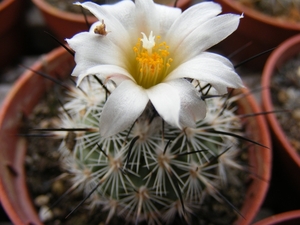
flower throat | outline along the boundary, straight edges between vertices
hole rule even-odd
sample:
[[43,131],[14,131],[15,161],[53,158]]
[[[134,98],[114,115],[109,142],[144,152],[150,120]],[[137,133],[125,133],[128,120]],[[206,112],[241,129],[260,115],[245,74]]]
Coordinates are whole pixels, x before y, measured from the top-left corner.
[[133,51],[135,52],[137,64],[137,71],[133,75],[137,84],[141,86],[146,89],[156,85],[162,81],[167,75],[168,68],[171,66],[172,58],[168,57],[170,52],[168,51],[169,47],[165,42],[155,43],[155,38],[160,41],[160,36],[153,36],[153,32],[151,30],[149,38],[142,32],[143,38],[139,38],[137,44],[133,47]]

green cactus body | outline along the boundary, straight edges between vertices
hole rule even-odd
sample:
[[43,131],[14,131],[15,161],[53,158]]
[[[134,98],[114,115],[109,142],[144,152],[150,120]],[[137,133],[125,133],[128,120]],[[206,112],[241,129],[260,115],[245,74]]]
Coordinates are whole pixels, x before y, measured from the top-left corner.
[[[235,161],[240,150],[238,139],[230,135],[219,134],[220,132],[233,133],[242,136],[240,119],[235,114],[236,108],[233,104],[239,97],[215,97],[206,100],[207,108],[207,114],[205,119],[197,122],[196,127],[182,130],[170,126],[161,119],[149,103],[145,110],[132,127],[109,138],[100,138],[98,123],[102,110],[108,94],[102,86],[93,78],[83,80],[79,89],[74,89],[69,94],[60,117],[63,128],[86,128],[80,131],[58,132],[57,134],[64,137],[59,150],[61,154],[61,166],[70,176],[71,188],[83,192],[86,196],[92,194],[87,200],[89,207],[100,209],[107,212],[107,223],[115,216],[124,217],[126,221],[136,223],[145,221],[149,224],[171,223],[177,214],[191,224],[191,215],[201,208],[201,204],[208,195],[220,200],[218,192],[222,185],[226,185],[231,169],[240,169],[244,168]],[[110,83],[106,85],[111,91],[115,87]],[[200,84],[198,88],[200,93]]]

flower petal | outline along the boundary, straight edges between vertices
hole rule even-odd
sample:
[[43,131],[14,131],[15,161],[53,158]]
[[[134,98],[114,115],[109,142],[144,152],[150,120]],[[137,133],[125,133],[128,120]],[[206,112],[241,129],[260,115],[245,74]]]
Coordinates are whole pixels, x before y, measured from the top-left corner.
[[163,37],[164,37],[169,30],[172,24],[174,24],[174,21],[176,21],[176,19],[180,17],[181,13],[181,9],[177,8],[160,5],[156,5],[156,10],[158,11],[159,19],[159,30],[158,34]]
[[180,120],[181,127],[195,127],[197,121],[204,118],[206,114],[206,106],[205,102],[201,99],[199,94],[195,89],[193,85],[185,79],[179,79],[167,83],[171,84],[178,92],[180,97],[180,116],[179,120]]
[[[134,12],[135,8],[135,4],[131,1],[120,1],[119,3],[112,5],[99,5],[92,2],[76,3],[87,9],[98,18],[101,23],[103,19],[106,26],[108,32],[107,36],[114,44],[120,48],[122,48],[124,52],[128,52],[130,48],[131,49],[133,41],[137,41],[132,39],[131,30],[136,27],[134,19],[132,16]],[[93,26],[89,32],[94,33]]]
[[78,85],[81,83],[82,79],[88,75],[100,75],[105,79],[110,79],[118,83],[121,83],[117,81],[127,80],[130,79],[130,80],[134,80],[128,72],[127,70],[121,67],[113,65],[97,65],[99,66],[95,66],[88,68],[87,69],[83,71],[78,71],[80,72],[78,76],[77,85]]
[[100,119],[99,125],[100,129],[100,135],[103,137],[108,137],[116,134],[119,132],[124,130],[134,123],[136,119],[140,116],[148,103],[149,99],[145,91],[139,86],[134,83],[130,80],[125,80],[112,92],[104,106]]
[[104,36],[94,34],[87,32],[83,32],[76,35],[71,39],[66,39],[71,48],[75,51],[75,56],[76,66],[72,74],[72,75],[77,76],[89,68],[92,67],[103,64],[109,64],[114,65],[125,68],[128,64],[129,57],[125,57],[125,55],[120,48]]
[[166,39],[168,45],[173,46],[177,46],[194,30],[208,20],[213,17],[221,13],[221,6],[218,4],[211,2],[202,2],[204,3],[197,4],[188,8],[188,9],[184,11],[172,25],[167,32]]
[[180,108],[180,98],[179,93],[171,84],[167,83],[160,83],[155,86],[149,89],[145,90],[147,93],[151,102],[158,113],[167,123],[173,126],[177,127],[181,127],[179,120]]
[[153,1],[154,0],[136,0],[135,3],[136,6],[135,11],[135,18],[138,30],[144,33],[148,36],[149,35],[151,31],[156,35],[158,34],[159,30],[159,15],[157,9],[156,11],[156,6]]
[[223,57],[219,55],[212,53],[204,52],[199,55],[188,61],[182,64],[169,74],[165,81],[167,81],[185,77],[190,78],[209,83],[221,94],[225,94],[227,91],[227,87],[236,88],[243,87],[242,80],[235,71],[230,61]]
[[[233,32],[237,29],[241,16],[232,14],[225,14],[215,17],[214,17],[205,22],[201,24],[195,29],[183,38],[181,42],[176,42],[175,48],[172,44],[173,49],[172,51],[172,55],[175,55],[174,59],[173,64],[177,65],[190,59],[209,48],[218,43],[227,37]],[[186,29],[186,27],[178,27],[177,30],[182,30]]]

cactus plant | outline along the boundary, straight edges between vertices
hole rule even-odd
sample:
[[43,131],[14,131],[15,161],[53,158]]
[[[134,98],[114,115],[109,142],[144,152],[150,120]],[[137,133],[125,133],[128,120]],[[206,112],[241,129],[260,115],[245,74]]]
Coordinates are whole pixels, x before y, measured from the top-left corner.
[[[226,200],[219,190],[234,179],[234,171],[244,169],[236,159],[241,150],[240,140],[244,136],[240,118],[236,114],[236,102],[240,96],[227,97],[227,87],[237,88],[242,87],[242,83],[230,62],[222,56],[204,51],[212,45],[223,39],[236,29],[240,16],[231,14],[216,16],[220,11],[220,5],[210,2],[199,4],[182,13],[176,9],[156,5],[151,0],[135,2],[137,10],[133,10],[134,4],[128,0],[113,6],[100,7],[91,3],[78,4],[88,9],[99,18],[99,22],[94,23],[89,32],[83,32],[66,41],[75,52],[76,66],[72,75],[78,76],[77,87],[70,87],[60,115],[60,127],[52,130],[53,134],[63,140],[59,148],[61,168],[70,176],[71,190],[76,190],[85,194],[81,204],[87,202],[89,207],[107,212],[106,224],[115,216],[123,217],[127,222],[136,224],[145,221],[149,224],[172,223],[177,214],[189,224],[193,223],[192,218],[200,209],[207,196],[212,196],[220,201]],[[128,17],[133,13],[141,19],[150,8],[155,14],[157,9],[173,14],[170,18],[161,18],[158,14],[148,15],[144,21],[136,20],[137,28],[124,26],[133,22]],[[207,34],[195,34],[204,28],[218,37],[207,41]],[[203,10],[204,15],[201,21],[195,20],[197,10]],[[156,24],[146,19],[167,19],[161,24]],[[166,32],[165,26],[169,26],[178,37],[174,40],[174,34]],[[189,28],[185,27],[187,18],[196,23]],[[200,50],[194,50],[195,45],[200,43]],[[112,13],[120,13],[113,15],[107,14],[110,9]],[[191,40],[195,40],[195,44],[187,44]],[[223,74],[219,75],[220,69]]]
[[[134,124],[133,126],[109,138],[102,138],[99,134],[99,121],[102,109],[107,97],[105,89],[98,82],[95,77],[81,81],[80,88],[70,86],[63,106],[60,110],[60,124],[51,132],[54,137],[62,140],[58,150],[60,154],[59,163],[63,172],[63,178],[67,178],[70,188],[67,192],[75,191],[83,194],[84,205],[92,211],[101,210],[107,217],[105,221],[108,225],[113,216],[124,217],[128,222],[137,223],[145,221],[149,224],[172,223],[178,215],[191,225],[196,222],[194,213],[201,212],[202,204],[209,197],[213,197],[222,204],[226,201],[220,191],[226,189],[231,182],[242,182],[236,174],[247,169],[240,163],[241,145],[240,137],[244,136],[241,119],[236,113],[237,108],[236,101],[243,97],[243,95],[228,97],[215,97],[207,99],[207,116],[202,120],[198,121],[196,127],[183,130],[171,126],[163,122],[162,118],[155,114],[153,107],[148,107]],[[46,218],[45,213],[41,207],[41,218]]]
[[239,140],[235,135],[242,135],[240,118],[235,114],[236,107],[232,104],[239,98],[235,97],[228,99],[224,97],[207,99],[207,116],[198,122],[195,128],[188,128],[181,130],[164,123],[161,117],[157,116],[153,108],[149,106],[138,119],[133,126],[109,138],[100,138],[99,133],[99,120],[103,106],[106,100],[106,92],[94,78],[81,82],[81,90],[74,89],[70,94],[71,98],[65,105],[60,116],[62,127],[71,129],[67,131],[55,131],[56,136],[60,136],[63,140],[59,150],[61,154],[61,165],[65,172],[71,176],[70,180],[73,188],[84,193],[89,196],[88,203],[91,207],[97,207],[108,212],[107,222],[115,215],[123,216],[129,221],[135,223],[146,220],[150,224],[155,224],[159,222],[171,223],[177,213],[191,225],[191,215],[202,207],[198,203],[203,202],[206,195],[211,195],[220,200],[219,189],[225,186],[235,173],[234,169],[245,169],[237,162],[237,157],[240,152]]

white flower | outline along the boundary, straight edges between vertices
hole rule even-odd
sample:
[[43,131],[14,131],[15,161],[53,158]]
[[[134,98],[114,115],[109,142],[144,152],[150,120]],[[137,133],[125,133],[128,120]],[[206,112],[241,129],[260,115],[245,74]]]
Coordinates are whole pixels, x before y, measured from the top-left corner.
[[108,5],[100,6],[91,2],[77,3],[92,12],[100,20],[91,27],[90,32],[82,32],[67,40],[70,46],[75,52],[75,60],[77,64],[72,75],[78,76],[78,85],[86,75],[101,75],[105,81],[112,80],[117,84],[117,88],[112,92],[104,106],[100,121],[100,135],[105,136],[111,136],[129,127],[141,115],[149,101],[151,102],[158,113],[166,122],[181,129],[194,126],[196,121],[204,118],[206,113],[205,103],[200,97],[193,84],[185,78],[190,78],[208,83],[221,94],[227,93],[227,87],[237,88],[242,86],[241,80],[234,70],[231,62],[222,56],[205,51],[231,34],[238,26],[241,16],[232,14],[217,15],[221,13],[221,6],[212,2],[206,2],[195,5],[183,12],[179,9],[156,4],[151,0],[136,0],[134,4],[132,1],[122,1],[114,5]]

